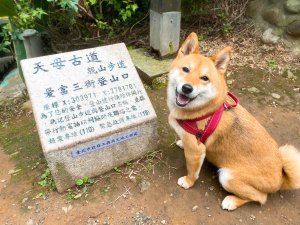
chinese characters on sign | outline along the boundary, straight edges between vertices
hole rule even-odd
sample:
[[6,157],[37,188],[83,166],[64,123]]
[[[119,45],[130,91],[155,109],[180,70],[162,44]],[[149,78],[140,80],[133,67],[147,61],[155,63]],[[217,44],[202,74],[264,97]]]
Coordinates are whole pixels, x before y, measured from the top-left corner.
[[64,146],[68,144],[90,139],[106,132],[116,130],[139,121],[141,121],[150,116],[155,114],[153,109],[144,107],[146,104],[151,104],[140,80],[136,78],[137,73],[131,73],[135,70],[129,56],[102,50],[104,48],[94,48],[80,51],[59,54],[50,56],[27,60],[26,66],[22,65],[26,75],[26,84],[32,92],[31,97],[36,108],[35,112],[35,117],[38,123],[39,132],[42,140],[43,146],[50,149],[60,146]]
[[136,137],[140,136],[140,132],[138,131],[135,131],[119,136],[104,140],[95,144],[78,149],[72,151],[72,157],[77,157],[82,155],[85,154],[110,146],[133,138]]

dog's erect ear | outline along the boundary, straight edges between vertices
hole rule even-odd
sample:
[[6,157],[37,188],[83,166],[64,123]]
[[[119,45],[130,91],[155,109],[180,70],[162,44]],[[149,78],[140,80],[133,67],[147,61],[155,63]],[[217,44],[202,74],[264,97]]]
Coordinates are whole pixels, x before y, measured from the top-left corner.
[[180,48],[177,55],[177,58],[179,58],[185,55],[194,54],[198,54],[200,53],[199,48],[199,44],[198,37],[196,33],[192,32],[186,39]]
[[230,47],[226,47],[220,51],[211,57],[211,58],[214,63],[216,68],[223,74],[225,73],[231,57],[232,52],[232,48]]

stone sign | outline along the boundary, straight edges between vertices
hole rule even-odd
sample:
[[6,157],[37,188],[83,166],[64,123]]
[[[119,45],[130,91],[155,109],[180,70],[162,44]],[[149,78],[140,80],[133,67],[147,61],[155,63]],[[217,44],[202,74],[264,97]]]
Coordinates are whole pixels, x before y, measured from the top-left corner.
[[91,177],[99,175],[129,161],[140,157],[148,151],[155,149],[157,145],[156,115],[151,103],[129,55],[125,43],[118,44],[47,56],[22,60],[21,64],[30,98],[33,106],[33,110],[44,154],[56,183],[57,188],[60,192],[74,185],[76,180],[86,176]]

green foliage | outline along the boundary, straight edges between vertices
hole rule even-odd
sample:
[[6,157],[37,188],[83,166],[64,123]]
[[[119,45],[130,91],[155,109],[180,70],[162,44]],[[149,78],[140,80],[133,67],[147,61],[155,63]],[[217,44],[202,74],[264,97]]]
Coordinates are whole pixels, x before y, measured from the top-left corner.
[[[63,19],[67,20],[73,17],[72,13],[78,13],[78,0],[24,0],[16,1],[14,6],[16,13],[12,18],[12,22],[15,29],[23,30],[31,28],[36,29],[38,26],[43,16],[54,17],[59,17],[57,18],[63,17]],[[44,8],[36,7],[36,5],[44,6]]]
[[86,1],[85,2],[85,7],[92,13],[96,23],[97,27],[102,30],[107,30],[111,32],[112,33],[113,32],[113,28],[114,26],[130,22],[139,7],[133,0],[103,0],[99,1],[93,0],[88,0]]
[[9,34],[10,26],[11,25],[7,24],[1,27],[0,36],[0,41],[1,39],[0,46],[0,57],[4,52],[4,54],[6,53],[10,53],[11,41],[10,35]]
[[76,193],[71,189],[67,189],[66,192],[68,193],[65,194],[65,198],[68,200],[73,200],[76,195]]
[[36,22],[42,18],[42,16],[48,14],[41,8],[36,8],[32,5],[31,1],[25,0],[19,0],[16,4],[16,10],[17,14],[16,15],[12,17],[12,21],[13,25],[16,29],[21,30],[32,28],[35,28],[36,24]]
[[74,188],[66,190],[65,198],[68,200],[72,200],[81,198],[85,193],[85,198],[88,194],[88,186],[93,185],[95,181],[94,178],[85,177],[83,178],[77,179],[75,183],[76,187],[76,191]]
[[122,170],[118,167],[114,167],[113,169],[116,173],[121,174],[122,172]]
[[56,189],[55,183],[53,179],[49,168],[48,167],[40,177],[39,181],[37,183],[41,186],[48,189],[48,190],[52,191]]
[[231,32],[234,30],[234,26],[239,20],[240,16],[244,13],[246,1],[242,0],[231,1],[229,2],[226,0],[213,1],[209,0],[182,0],[182,19],[184,23],[188,23],[193,26],[197,26],[201,27],[201,31],[210,34],[216,32],[221,32],[226,34]]
[[93,184],[94,182],[94,178],[84,177],[85,178],[81,178],[77,180],[76,181],[76,185],[77,187],[81,187],[82,185]]
[[76,12],[78,12],[78,0],[47,0],[47,2],[49,2],[55,5],[57,5],[63,9],[67,9],[68,11],[68,9],[72,10]]
[[126,165],[128,169],[133,169],[134,167],[134,166],[133,162],[129,161],[125,163],[127,164]]
[[278,64],[274,59],[270,58],[271,59],[267,59],[266,64],[267,62],[268,67],[272,69],[273,70],[277,70],[278,68]]
[[222,29],[224,33],[229,33],[233,31],[233,28],[230,22],[229,21],[228,17],[225,12],[226,11],[221,10],[220,9],[217,13],[218,18],[220,19],[222,23],[223,29]]
[[14,1],[12,0],[1,0],[0,9],[0,15],[1,17],[6,16],[13,16],[17,13],[16,12],[14,5]]

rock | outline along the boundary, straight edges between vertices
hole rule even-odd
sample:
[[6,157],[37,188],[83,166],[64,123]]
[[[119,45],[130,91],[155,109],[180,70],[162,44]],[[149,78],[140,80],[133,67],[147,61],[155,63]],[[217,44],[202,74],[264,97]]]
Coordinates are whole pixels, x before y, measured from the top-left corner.
[[12,175],[17,173],[21,171],[21,169],[16,169],[18,170],[9,170],[8,175]]
[[135,176],[129,176],[129,179],[134,183],[138,182],[137,181]]
[[246,9],[245,14],[247,17],[255,18],[259,13],[263,7],[264,6],[261,1],[262,0],[253,0],[255,1],[250,1],[247,5]]
[[140,185],[140,192],[142,193],[148,189],[149,189],[150,185],[151,185],[150,182],[149,182],[145,180],[144,180],[140,183],[139,187]]
[[300,20],[297,20],[293,22],[288,25],[286,29],[287,33],[292,36],[296,37],[300,37]]
[[81,198],[83,193],[80,193],[76,195],[75,194],[74,199],[78,199]]
[[270,6],[266,7],[266,11],[265,9],[262,15],[263,19],[270,23],[270,24],[274,25],[278,27],[284,26],[288,25],[286,23],[286,19],[285,15],[281,9],[281,8],[276,5],[272,6]]
[[193,205],[192,212],[193,212],[197,211],[199,207],[196,205],[194,207]]
[[269,29],[265,30],[262,36],[262,41],[265,43],[270,44],[274,44],[278,43],[278,42],[280,38],[279,36],[274,35],[272,31],[274,30],[271,28],[267,28]]
[[295,87],[294,89],[293,87],[293,91],[298,92],[300,92],[300,88],[299,87]]
[[170,59],[158,60],[154,58],[149,55],[148,54],[146,49],[131,49],[130,48],[129,53],[135,66],[136,67],[138,72],[144,81],[149,84],[152,84],[152,81],[160,75],[168,73],[171,62],[171,60]]
[[22,106],[22,109],[27,112],[32,112],[32,105],[30,100],[29,100],[25,102],[24,102]]
[[22,201],[23,205],[28,199],[28,197],[27,197],[23,199]]
[[252,93],[260,93],[260,90],[255,87],[250,87],[252,88],[248,88],[247,90]]
[[229,85],[233,84],[234,81],[232,80],[227,80],[227,84]]
[[66,214],[68,211],[67,207],[62,207],[62,209]]
[[253,220],[255,220],[256,217],[254,215],[250,215],[250,219]]
[[73,207],[71,206],[73,205],[69,205],[68,207],[68,211],[72,210]]
[[283,195],[279,195],[281,196],[279,197],[283,199],[285,197]]
[[290,70],[287,70],[287,78],[289,79],[296,80],[297,79],[297,75],[296,77]]
[[164,225],[167,224],[166,220],[162,220],[161,223],[162,224]]
[[285,4],[285,8],[288,12],[293,13],[300,13],[300,1],[298,0],[287,0]]
[[208,188],[211,192],[212,191],[214,190],[214,186],[212,186]]
[[151,217],[144,214],[144,213],[142,210],[138,212],[137,211],[136,216],[134,216],[132,221],[133,223],[131,224],[155,224]]
[[280,99],[282,97],[280,95],[276,93],[272,93],[271,96],[276,99]]
[[34,225],[34,221],[31,219],[29,219],[26,223],[26,225]]
[[19,151],[17,151],[13,153],[8,156],[12,157],[19,154]]
[[72,208],[72,205],[67,206],[69,207],[62,207],[62,210],[67,214],[71,209],[72,211],[73,206]]

